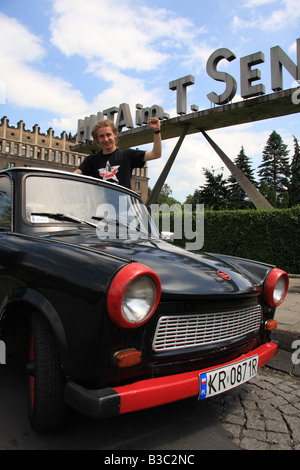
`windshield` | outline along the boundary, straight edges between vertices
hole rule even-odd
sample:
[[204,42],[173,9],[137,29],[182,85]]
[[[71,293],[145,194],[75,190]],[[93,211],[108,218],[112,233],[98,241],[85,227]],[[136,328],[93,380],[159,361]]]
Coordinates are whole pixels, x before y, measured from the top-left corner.
[[93,182],[69,179],[52,176],[31,175],[25,179],[25,207],[26,221],[32,225],[37,226],[71,224],[94,226],[99,238],[125,238],[129,236],[137,238],[142,237],[158,237],[158,233],[149,217],[148,211],[138,198],[113,188],[108,188]]

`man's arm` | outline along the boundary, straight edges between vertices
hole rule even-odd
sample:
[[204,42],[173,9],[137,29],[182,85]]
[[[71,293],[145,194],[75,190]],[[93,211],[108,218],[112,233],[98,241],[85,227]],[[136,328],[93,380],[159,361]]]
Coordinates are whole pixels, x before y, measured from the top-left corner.
[[83,174],[81,170],[79,168],[77,169],[72,173],[74,173],[82,175]]
[[148,122],[149,127],[153,130],[154,134],[154,140],[153,147],[151,151],[147,151],[145,152],[144,161],[147,161],[157,159],[161,157],[162,151],[161,135],[160,130],[160,122],[158,118],[154,117],[155,118],[150,118]]

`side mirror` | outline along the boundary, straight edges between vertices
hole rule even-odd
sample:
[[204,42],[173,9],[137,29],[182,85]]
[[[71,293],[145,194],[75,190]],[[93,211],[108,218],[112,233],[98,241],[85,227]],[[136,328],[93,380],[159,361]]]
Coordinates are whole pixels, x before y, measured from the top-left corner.
[[174,233],[172,232],[161,232],[161,236],[162,240],[167,241],[165,242],[173,243],[174,241]]

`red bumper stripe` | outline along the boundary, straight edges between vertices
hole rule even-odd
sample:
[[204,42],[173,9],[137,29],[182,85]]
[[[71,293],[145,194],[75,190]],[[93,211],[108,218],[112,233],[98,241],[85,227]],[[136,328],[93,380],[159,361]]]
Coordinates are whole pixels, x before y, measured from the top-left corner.
[[259,368],[265,365],[277,352],[277,343],[269,342],[248,353],[241,356],[233,361],[218,365],[214,367],[185,373],[171,376],[145,380],[129,385],[113,388],[119,394],[121,401],[120,410],[120,414],[136,411],[161,405],[198,395],[199,393],[199,374],[215,369],[226,366],[255,355],[259,356]]

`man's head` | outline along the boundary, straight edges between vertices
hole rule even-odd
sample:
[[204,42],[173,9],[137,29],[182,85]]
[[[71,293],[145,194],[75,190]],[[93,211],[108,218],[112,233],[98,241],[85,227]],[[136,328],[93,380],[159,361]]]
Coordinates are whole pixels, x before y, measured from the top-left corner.
[[112,153],[116,149],[117,145],[117,136],[118,132],[113,122],[109,120],[102,120],[97,122],[92,131],[92,135],[95,141],[97,141],[101,146],[104,154],[107,153]]

